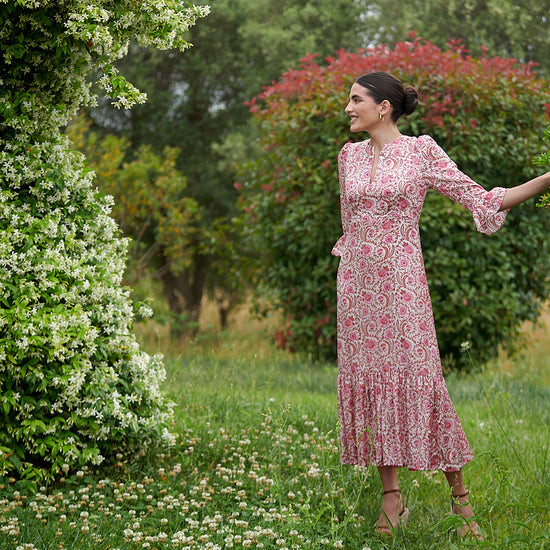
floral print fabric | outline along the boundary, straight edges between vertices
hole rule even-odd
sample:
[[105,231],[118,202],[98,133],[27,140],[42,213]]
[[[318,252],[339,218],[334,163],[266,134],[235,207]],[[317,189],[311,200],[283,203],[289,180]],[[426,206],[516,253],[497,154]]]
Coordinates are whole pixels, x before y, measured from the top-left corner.
[[478,230],[490,234],[504,223],[507,212],[498,212],[506,191],[501,187],[488,192],[457,169],[455,164],[430,136],[413,137],[401,136],[382,148],[374,175],[371,180],[374,152],[369,140],[345,145],[339,155],[340,194],[343,234],[331,252],[340,258],[337,280],[338,310],[338,404],[342,461],[349,464],[403,466],[416,470],[440,469],[450,471],[462,468],[473,455],[449,396],[443,376],[421,247],[418,223],[426,192],[432,188],[471,210]]

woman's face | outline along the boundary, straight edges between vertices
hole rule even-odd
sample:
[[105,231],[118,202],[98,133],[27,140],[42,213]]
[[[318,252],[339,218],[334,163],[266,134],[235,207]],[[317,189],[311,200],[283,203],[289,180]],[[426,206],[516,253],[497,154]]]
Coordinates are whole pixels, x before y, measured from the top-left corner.
[[350,130],[353,132],[365,131],[369,132],[372,128],[381,123],[380,116],[382,104],[377,104],[368,93],[366,88],[355,82],[350,89],[349,102],[345,108],[345,112],[350,118]]

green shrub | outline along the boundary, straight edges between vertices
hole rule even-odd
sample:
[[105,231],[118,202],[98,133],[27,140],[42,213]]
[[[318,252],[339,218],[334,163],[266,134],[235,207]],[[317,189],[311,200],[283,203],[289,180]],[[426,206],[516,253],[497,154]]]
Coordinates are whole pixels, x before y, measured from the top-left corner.
[[[273,308],[284,312],[284,324],[275,336],[281,346],[319,356],[335,356],[335,283],[337,259],[330,256],[330,249],[341,233],[336,160],[339,149],[348,140],[366,137],[350,134],[348,117],[343,113],[350,85],[359,75],[376,69],[391,72],[420,91],[422,103],[414,114],[399,126],[404,134],[418,135],[428,132],[456,161],[460,168],[485,187],[516,185],[538,174],[530,161],[540,148],[550,105],[549,83],[537,77],[531,66],[500,58],[471,58],[457,43],[444,52],[427,41],[415,40],[397,44],[393,50],[383,45],[355,53],[342,52],[322,65],[312,56],[305,58],[300,69],[286,73],[249,104],[258,124],[259,142],[265,154],[242,168],[241,179],[235,186],[241,191],[242,229],[258,257],[257,281],[260,294],[271,298]],[[550,219],[535,209],[535,200],[512,211],[504,228],[491,238],[477,234],[469,212],[445,198],[429,193],[421,220],[422,241],[442,354],[454,362],[461,361],[460,343],[468,339],[481,362],[495,356],[501,346],[513,347],[522,320],[535,320],[549,289],[548,270],[550,266],[548,235]]]
[[[548,151],[543,152],[535,159],[535,163],[541,166],[546,167],[550,167],[550,150],[546,150]],[[543,206],[550,209],[550,193],[545,193],[541,198],[538,206]],[[544,138],[548,148],[550,144],[550,127],[548,127],[545,133]]]

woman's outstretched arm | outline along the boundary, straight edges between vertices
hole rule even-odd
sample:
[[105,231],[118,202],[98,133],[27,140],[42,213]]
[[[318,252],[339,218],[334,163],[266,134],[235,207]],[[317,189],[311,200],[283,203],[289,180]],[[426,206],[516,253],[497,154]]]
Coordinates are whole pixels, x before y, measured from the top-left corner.
[[500,211],[509,209],[520,204],[533,197],[544,192],[550,185],[550,171],[544,174],[515,187],[508,188],[500,207]]

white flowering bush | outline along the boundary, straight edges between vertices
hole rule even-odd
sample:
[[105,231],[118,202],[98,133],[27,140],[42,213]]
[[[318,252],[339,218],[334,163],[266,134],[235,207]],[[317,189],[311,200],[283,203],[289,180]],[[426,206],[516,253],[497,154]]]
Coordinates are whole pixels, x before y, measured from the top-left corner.
[[71,150],[71,143],[60,130],[84,103],[93,103],[91,73],[118,107],[127,107],[146,98],[114,70],[112,63],[127,52],[129,40],[161,48],[188,48],[183,33],[209,11],[174,0],[104,1],[0,0],[0,461],[0,474],[35,480],[108,461],[121,454],[138,453],[150,445],[173,440],[168,430],[173,408],[159,389],[165,374],[161,358],[141,352],[132,330],[135,307],[122,283],[127,244],[111,217],[111,199],[100,195],[93,185],[93,173],[86,168],[83,156]]

